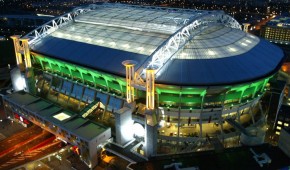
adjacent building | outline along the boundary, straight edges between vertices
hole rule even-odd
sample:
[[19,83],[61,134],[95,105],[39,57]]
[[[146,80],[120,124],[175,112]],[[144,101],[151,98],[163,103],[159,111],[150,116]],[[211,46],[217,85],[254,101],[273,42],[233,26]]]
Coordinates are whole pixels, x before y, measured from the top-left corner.
[[287,44],[286,45],[290,44],[290,17],[277,16],[277,17],[268,22],[266,25],[261,28],[261,36],[268,40],[272,42],[283,44]]
[[279,111],[278,112],[275,122],[275,132],[278,136],[279,135],[281,134],[281,130],[284,128],[289,128],[290,126],[289,127],[290,121],[290,107],[287,103],[287,105],[282,105]]

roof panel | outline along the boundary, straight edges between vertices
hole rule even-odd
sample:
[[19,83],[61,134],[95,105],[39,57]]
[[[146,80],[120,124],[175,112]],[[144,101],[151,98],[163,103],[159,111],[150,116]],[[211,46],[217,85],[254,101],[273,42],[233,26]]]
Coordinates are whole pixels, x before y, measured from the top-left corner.
[[[76,16],[75,21],[64,26],[47,36],[43,38],[30,48],[34,51],[84,66],[118,75],[125,76],[125,70],[121,63],[123,60],[134,60],[138,62],[137,69],[141,66],[148,57],[182,26],[188,20],[199,16],[203,13],[209,14],[211,12],[205,11],[201,11],[166,8],[143,7],[124,5],[99,6],[89,12]],[[232,83],[236,83],[262,77],[268,75],[277,69],[284,57],[283,53],[280,49],[265,41],[236,29],[217,24],[211,23],[197,35],[187,42],[185,46],[177,51],[172,58],[161,70],[162,74],[157,78],[157,82],[162,83],[194,85],[211,85]]]
[[173,59],[171,63],[164,66],[162,74],[157,78],[156,82],[163,84],[186,85],[220,85],[240,83],[244,82],[251,81],[268,76],[274,72],[275,70],[279,69],[284,58],[283,51],[277,47],[264,40],[260,40],[258,44],[247,52],[245,53],[229,57],[210,59]]

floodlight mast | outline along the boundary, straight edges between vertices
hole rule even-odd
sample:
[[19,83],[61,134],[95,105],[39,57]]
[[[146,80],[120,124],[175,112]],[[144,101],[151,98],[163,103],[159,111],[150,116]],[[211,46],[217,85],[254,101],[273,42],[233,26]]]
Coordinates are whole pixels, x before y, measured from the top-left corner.
[[126,67],[126,94],[127,102],[130,103],[134,101],[134,86],[133,88],[134,81],[134,77],[135,73],[134,66],[138,63],[132,60],[126,60],[121,63]]
[[155,69],[154,67],[150,67],[146,69],[146,109],[150,110],[154,110],[155,106]]
[[28,45],[29,39],[27,38],[19,38],[21,37],[17,35],[13,35],[12,37],[11,35],[12,41],[13,39],[15,53],[17,64],[18,66],[21,71],[24,71],[23,61],[23,57],[21,56],[24,56],[25,66],[25,68],[31,68],[31,58],[30,54],[29,43]]

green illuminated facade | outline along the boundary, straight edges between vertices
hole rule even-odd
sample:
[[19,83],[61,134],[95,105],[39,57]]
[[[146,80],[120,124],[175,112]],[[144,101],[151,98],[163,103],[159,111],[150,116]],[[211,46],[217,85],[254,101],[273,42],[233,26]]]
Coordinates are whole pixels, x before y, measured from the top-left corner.
[[[226,87],[184,87],[160,84],[156,84],[156,97],[157,107],[176,108],[180,107],[183,109],[200,109],[204,107],[209,107],[211,106],[220,107],[224,104],[229,105],[237,105],[256,98],[258,95],[262,95],[265,87],[270,77],[256,81],[243,84],[224,86]],[[74,81],[79,81],[96,89],[100,89],[113,95],[116,95],[125,98],[126,92],[126,82],[124,78],[106,73],[76,65],[34,53],[32,55],[32,61],[35,68],[41,68],[41,70],[56,74],[65,78],[69,78]],[[141,91],[137,91],[135,95],[137,98],[141,98],[145,97],[145,92]]]

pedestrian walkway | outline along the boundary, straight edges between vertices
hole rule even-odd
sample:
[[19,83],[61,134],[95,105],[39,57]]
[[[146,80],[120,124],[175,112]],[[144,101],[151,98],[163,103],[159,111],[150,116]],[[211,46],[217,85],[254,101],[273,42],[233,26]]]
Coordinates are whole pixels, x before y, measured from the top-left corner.
[[130,162],[142,162],[146,161],[146,160],[135,154],[131,152],[131,149],[137,144],[139,143],[136,141],[133,142],[133,143],[129,145],[124,148],[123,148],[112,143],[107,143],[109,144],[105,145],[105,149],[110,152],[119,156],[120,157],[124,158],[124,159],[129,161]]

